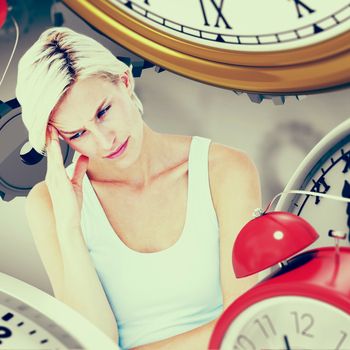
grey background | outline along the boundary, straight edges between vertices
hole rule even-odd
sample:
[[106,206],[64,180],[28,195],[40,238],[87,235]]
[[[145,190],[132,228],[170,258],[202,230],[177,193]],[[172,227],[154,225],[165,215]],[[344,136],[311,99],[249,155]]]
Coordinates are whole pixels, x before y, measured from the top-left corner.
[[[249,154],[259,169],[262,184],[263,202],[267,203],[276,194],[282,190],[300,162],[318,141],[333,128],[349,117],[350,95],[349,89],[309,96],[299,101],[293,97],[287,97],[285,105],[277,106],[267,99],[260,104],[253,104],[246,95],[237,95],[232,91],[211,86],[191,80],[167,71],[160,73],[151,68],[143,71],[141,78],[136,78],[136,90],[144,105],[144,119],[153,128],[161,132],[195,135],[207,137],[216,142],[243,150]],[[1,228],[0,233],[0,271],[14,276],[51,294],[52,293],[47,276],[34,245],[24,214],[25,198],[19,197],[8,203],[0,201]],[[24,52],[37,38],[42,31],[52,25],[51,1],[24,1],[14,1],[14,15],[19,22],[21,32],[17,50],[6,77],[0,89],[0,99],[4,101],[14,98],[18,60]],[[56,10],[65,12],[65,25],[96,38],[118,55],[125,52],[108,39],[94,31],[75,15],[64,9],[61,4],[55,4]],[[12,22],[9,17],[0,32],[0,76],[4,70],[15,40],[15,34]]]

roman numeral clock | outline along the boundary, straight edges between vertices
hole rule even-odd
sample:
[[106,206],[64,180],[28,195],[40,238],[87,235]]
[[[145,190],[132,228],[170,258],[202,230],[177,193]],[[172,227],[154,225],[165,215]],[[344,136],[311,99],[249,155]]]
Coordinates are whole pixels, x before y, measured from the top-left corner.
[[347,86],[350,81],[350,0],[240,0],[111,0],[63,0],[63,2],[92,26],[132,52],[165,69],[201,82],[240,92],[248,92],[257,103],[267,96],[292,95],[314,93]]

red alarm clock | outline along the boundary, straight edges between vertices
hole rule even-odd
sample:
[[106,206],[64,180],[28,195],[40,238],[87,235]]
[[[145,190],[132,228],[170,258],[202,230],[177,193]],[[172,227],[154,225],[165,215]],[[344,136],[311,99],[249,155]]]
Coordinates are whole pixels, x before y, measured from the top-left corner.
[[0,29],[5,22],[7,15],[7,4],[6,0],[0,0]]
[[335,246],[310,250],[295,256],[295,254],[311,244],[319,237],[316,231],[305,219],[287,212],[272,212],[263,214],[247,223],[240,232],[234,244],[232,260],[235,273],[238,278],[250,275],[274,265],[279,262],[281,267],[234,301],[223,313],[216,324],[209,343],[209,349],[252,350],[273,349],[296,350],[294,349],[341,350],[350,350],[350,247],[339,247],[337,239],[346,237],[346,233],[330,232],[336,242]]

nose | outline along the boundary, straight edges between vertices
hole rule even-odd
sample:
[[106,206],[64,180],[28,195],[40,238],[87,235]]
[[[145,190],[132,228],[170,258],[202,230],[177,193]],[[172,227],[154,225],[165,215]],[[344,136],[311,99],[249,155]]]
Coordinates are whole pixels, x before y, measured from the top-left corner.
[[95,138],[97,143],[101,149],[105,150],[105,153],[112,152],[114,149],[115,144],[116,146],[116,138],[110,131],[104,130],[96,130],[95,134]]

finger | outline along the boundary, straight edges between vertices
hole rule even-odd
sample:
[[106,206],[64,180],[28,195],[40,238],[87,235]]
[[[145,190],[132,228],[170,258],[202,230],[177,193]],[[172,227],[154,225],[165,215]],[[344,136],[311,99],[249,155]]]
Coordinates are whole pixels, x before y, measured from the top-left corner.
[[51,140],[51,130],[50,132],[51,127],[49,124],[46,129],[46,146],[48,146]]
[[52,160],[53,159],[55,161],[61,161],[58,163],[63,165],[63,159],[57,130],[53,127],[51,125],[49,132],[49,144],[48,142],[49,152]]
[[63,158],[59,141],[58,136],[57,130],[52,126],[50,126],[46,129],[48,129],[48,135],[47,139],[48,141],[46,149],[47,153],[47,170],[51,177],[52,176],[57,173],[61,174],[61,176],[64,171],[65,173],[63,162]]
[[81,186],[83,178],[87,170],[89,161],[89,158],[83,155],[80,155],[76,163],[74,170],[73,176],[71,180],[71,182],[77,185]]

